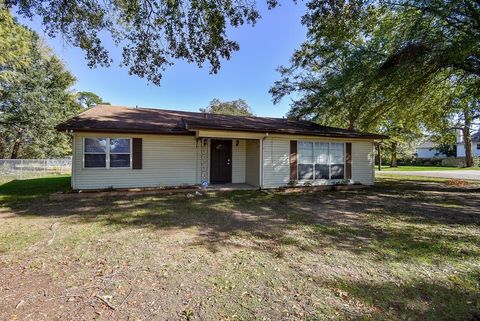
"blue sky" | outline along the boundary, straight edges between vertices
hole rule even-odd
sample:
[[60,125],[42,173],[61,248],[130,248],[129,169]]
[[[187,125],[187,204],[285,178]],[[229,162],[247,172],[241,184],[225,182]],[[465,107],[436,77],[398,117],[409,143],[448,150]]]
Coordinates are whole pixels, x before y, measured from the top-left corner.
[[[180,61],[165,71],[160,88],[143,79],[128,75],[128,69],[119,67],[120,49],[113,46],[108,48],[115,60],[109,68],[90,69],[87,65],[82,50],[67,45],[60,37],[53,39],[43,36],[47,43],[64,62],[69,70],[77,77],[76,91],[93,91],[105,100],[115,105],[135,106],[196,111],[201,107],[206,107],[211,99],[230,100],[242,98],[247,101],[256,115],[261,116],[282,117],[289,109],[290,98],[284,99],[280,104],[274,105],[268,91],[274,81],[280,78],[275,69],[282,64],[287,64],[292,53],[305,38],[306,30],[301,26],[300,19],[306,10],[302,2],[296,5],[291,1],[282,2],[282,6],[272,10],[266,10],[266,1],[258,1],[262,17],[254,27],[246,26],[229,30],[229,37],[239,42],[240,48],[229,61],[224,61],[218,74],[210,76],[208,65],[202,68]],[[41,23],[35,21],[29,21],[19,20],[43,35]]]

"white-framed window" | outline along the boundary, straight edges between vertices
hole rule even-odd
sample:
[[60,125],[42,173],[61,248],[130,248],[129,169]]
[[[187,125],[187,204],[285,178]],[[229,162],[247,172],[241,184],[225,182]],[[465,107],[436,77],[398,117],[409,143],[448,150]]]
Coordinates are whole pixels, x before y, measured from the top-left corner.
[[84,137],[84,155],[83,160],[84,168],[131,168],[132,159],[131,158],[132,153],[131,150],[132,147],[131,138],[96,138]]
[[344,179],[345,175],[345,143],[317,142],[303,141],[299,141],[297,145],[298,161],[298,179],[301,180],[326,179]]

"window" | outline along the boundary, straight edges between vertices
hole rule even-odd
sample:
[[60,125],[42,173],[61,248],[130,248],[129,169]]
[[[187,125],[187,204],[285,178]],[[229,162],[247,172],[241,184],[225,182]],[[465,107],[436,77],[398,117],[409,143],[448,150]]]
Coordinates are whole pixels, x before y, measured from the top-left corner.
[[343,179],[344,177],[344,144],[342,143],[330,143],[330,179]]
[[298,141],[298,177],[300,180],[323,179],[344,179],[345,159],[345,143],[336,143],[314,142]]
[[84,149],[84,168],[99,168],[106,167],[106,159],[107,153],[106,149],[107,139],[105,138],[85,138]]
[[298,175],[299,179],[313,179],[314,174],[313,173],[314,164],[313,153],[313,142],[298,142],[298,154],[299,158],[298,167]]
[[130,139],[117,138],[115,139],[110,139],[110,167],[130,167]]
[[131,139],[127,138],[84,138],[84,168],[129,168],[131,164]]
[[480,150],[480,143],[477,143],[477,150]]

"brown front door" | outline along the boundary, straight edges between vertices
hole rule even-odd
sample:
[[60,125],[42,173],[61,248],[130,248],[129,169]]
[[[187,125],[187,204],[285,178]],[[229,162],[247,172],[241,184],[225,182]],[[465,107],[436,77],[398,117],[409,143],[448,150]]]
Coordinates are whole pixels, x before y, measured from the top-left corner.
[[231,183],[232,175],[232,140],[211,140],[211,152],[210,156],[211,160],[210,165],[210,183],[215,184]]

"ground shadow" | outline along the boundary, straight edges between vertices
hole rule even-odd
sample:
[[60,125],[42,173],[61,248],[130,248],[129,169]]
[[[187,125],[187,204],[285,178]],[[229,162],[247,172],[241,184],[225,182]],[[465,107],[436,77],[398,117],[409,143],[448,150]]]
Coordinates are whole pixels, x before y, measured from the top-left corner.
[[[250,237],[258,248],[278,254],[280,245],[296,246],[299,250],[312,251],[332,246],[358,253],[369,251],[379,255],[380,259],[407,260],[445,255],[458,258],[479,255],[477,247],[467,246],[480,243],[480,238],[466,233],[448,233],[428,227],[443,224],[470,226],[478,226],[480,219],[479,197],[480,190],[477,186],[457,187],[442,183],[392,180],[386,179],[379,182],[375,187],[365,190],[334,192],[308,192],[291,194],[273,191],[244,191],[211,193],[193,197],[187,193],[168,195],[163,194],[144,196],[126,193],[122,196],[95,198],[74,198],[63,201],[49,201],[46,193],[39,195],[30,192],[42,186],[49,192],[67,183],[66,178],[54,178],[47,184],[44,179],[29,181],[25,189],[21,188],[22,184],[17,181],[6,184],[0,188],[0,196],[13,196],[6,206],[12,215],[25,215],[63,217],[73,224],[95,222],[120,228],[141,227],[158,229],[197,228],[199,232],[195,244],[207,246],[212,252],[228,244],[230,239],[235,236]],[[376,224],[377,217],[379,222],[388,218],[399,220],[400,225]],[[30,197],[27,203],[22,196]],[[300,230],[301,235],[295,234],[295,230]]]

